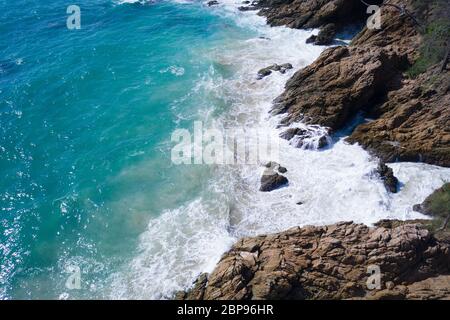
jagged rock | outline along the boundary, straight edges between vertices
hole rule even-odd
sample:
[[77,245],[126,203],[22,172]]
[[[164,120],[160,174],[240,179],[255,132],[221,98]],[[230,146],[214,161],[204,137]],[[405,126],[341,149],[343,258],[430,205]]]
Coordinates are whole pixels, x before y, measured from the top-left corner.
[[261,182],[260,191],[265,192],[269,192],[279,188],[288,184],[288,179],[282,175],[276,172],[286,172],[287,170],[286,168],[282,167],[276,162],[269,162],[265,169],[261,178]]
[[379,117],[375,120],[358,126],[347,140],[352,143],[356,142],[386,162],[405,161],[419,161],[442,166],[450,167],[450,77],[448,72],[441,74],[437,73],[438,65],[416,79],[412,80],[403,80],[401,88],[388,94],[387,101],[373,110],[374,115]]
[[[378,299],[421,299],[441,297],[447,297],[450,288],[447,274],[450,270],[450,249],[448,243],[437,240],[425,229],[417,224],[405,224],[392,228],[377,227],[371,228],[361,224],[347,222],[321,227],[308,226],[302,228],[296,227],[280,233],[241,239],[223,256],[213,272],[208,277],[208,282],[204,290],[203,299]],[[367,285],[368,267],[376,265],[381,269],[381,288],[370,290]],[[188,291],[186,297],[189,299],[200,294],[191,295]]]
[[310,37],[306,39],[306,43],[308,44],[313,43],[313,45],[316,41],[317,37],[316,35],[311,35]]
[[291,140],[294,136],[302,136],[306,135],[308,131],[304,129],[298,128],[290,128],[280,134],[280,137],[287,140]]
[[422,281],[412,284],[407,287],[406,299],[423,300],[440,300],[438,299],[446,300],[450,300],[450,276],[446,275],[426,279]]
[[336,28],[335,24],[331,23],[330,23],[321,28],[318,35],[313,35],[306,40],[306,43],[313,43],[316,45],[328,45],[332,43],[334,39],[336,32]]
[[179,291],[175,293],[174,298],[176,300],[183,300],[187,299],[192,300],[202,300],[204,297],[204,293],[207,285],[208,279],[207,275],[206,273],[202,273],[196,280],[193,284],[193,287],[189,290],[189,294],[183,291]]
[[392,193],[396,193],[397,192],[398,180],[394,175],[392,169],[385,164],[381,162],[380,162],[377,168],[377,172],[382,180],[387,190]]
[[219,5],[218,4],[220,3],[216,0],[210,0],[212,1],[208,1],[207,4],[209,6]]
[[341,128],[364,107],[369,105],[379,93],[385,91],[391,80],[406,63],[405,57],[393,52],[387,52],[380,48],[366,47],[347,47],[339,46],[325,50],[313,64],[295,73],[293,77],[287,82],[285,92],[274,101],[273,114],[286,114],[283,123],[288,124],[300,121],[310,124],[317,124],[337,130]]
[[265,68],[259,70],[258,73],[258,79],[261,79],[271,74],[273,70],[274,71],[279,71],[279,72],[284,74],[286,71],[293,68],[291,64],[289,63],[284,63],[286,64],[277,65],[279,64],[274,64]]
[[[259,14],[266,17],[269,24],[273,26],[279,26],[284,25],[293,28],[319,28],[331,22],[341,26],[367,18],[366,13],[366,6],[362,4],[359,0],[262,0],[256,5],[262,9]],[[381,1],[374,1],[375,4]]]
[[313,149],[319,149],[324,147],[328,145],[328,139],[327,134],[319,135],[314,130],[310,130],[298,128],[290,128],[280,134],[280,137],[289,141],[291,141],[291,145],[298,148]]
[[[364,112],[375,120],[358,126],[347,140],[351,143],[358,143],[367,150],[381,158],[382,162],[411,161],[419,161],[442,166],[450,166],[450,110],[450,82],[449,71],[439,72],[439,66],[433,67],[426,73],[413,80],[404,78],[403,72],[416,60],[420,38],[415,23],[406,15],[402,15],[393,7],[382,9],[382,26],[381,30],[364,28],[357,36],[349,47],[337,47],[328,49],[311,65],[299,71],[287,82],[285,92],[274,101],[273,114],[283,114],[282,125],[288,125],[300,121],[309,124],[317,124],[337,130],[345,127],[360,112]],[[401,0],[393,0],[391,4],[402,4]],[[406,1],[407,8],[411,10],[409,1]]]

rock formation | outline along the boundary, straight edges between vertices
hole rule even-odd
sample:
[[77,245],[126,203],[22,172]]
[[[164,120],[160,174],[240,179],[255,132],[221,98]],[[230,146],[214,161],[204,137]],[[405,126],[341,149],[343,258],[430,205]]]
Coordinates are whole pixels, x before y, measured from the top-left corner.
[[377,172],[382,180],[387,190],[392,193],[396,193],[399,181],[398,180],[394,175],[392,169],[390,168],[385,164],[381,162],[378,166],[377,168]]
[[283,74],[287,72],[286,71],[293,68],[293,66],[289,63],[284,63],[286,64],[277,65],[279,64],[274,64],[272,65],[259,70],[258,73],[258,78],[259,80],[271,74],[273,70],[274,71],[277,71]]
[[[450,249],[448,243],[438,241],[429,232],[418,224],[400,224],[392,228],[386,227],[370,228],[364,225],[348,222],[322,227],[293,228],[284,232],[240,240],[223,256],[215,269],[208,277],[202,276],[192,290],[178,295],[179,298],[192,299],[263,299],[411,299],[450,298],[450,286],[448,274],[450,270]],[[370,276],[380,271],[380,278]]]
[[288,179],[281,174],[288,172],[286,168],[279,165],[278,163],[271,161],[265,165],[266,169],[265,169],[261,178],[261,182],[260,191],[269,192],[279,188],[288,184]]
[[371,112],[381,114],[376,120],[358,126],[349,138],[348,142],[357,142],[368,150],[374,153],[386,162],[403,161],[419,161],[449,167],[450,163],[450,77],[449,73],[439,74],[436,67],[415,79],[402,81],[403,86],[399,89],[389,93],[387,101],[376,108]]
[[[363,113],[373,120],[358,126],[348,140],[351,143],[358,143],[385,162],[404,161],[419,161],[444,166],[450,166],[450,78],[448,70],[439,73],[440,65],[433,66],[425,73],[414,79],[405,76],[405,71],[416,61],[421,40],[417,24],[409,15],[401,14],[394,7],[382,7],[382,28],[378,30],[365,28],[355,37],[350,46],[340,46],[328,49],[311,65],[296,72],[286,85],[285,92],[274,101],[273,114],[284,114],[281,125],[289,125],[301,121],[308,124],[316,124],[336,130],[346,127],[359,113]],[[414,13],[409,1],[393,0],[391,4],[408,3],[407,9]]]

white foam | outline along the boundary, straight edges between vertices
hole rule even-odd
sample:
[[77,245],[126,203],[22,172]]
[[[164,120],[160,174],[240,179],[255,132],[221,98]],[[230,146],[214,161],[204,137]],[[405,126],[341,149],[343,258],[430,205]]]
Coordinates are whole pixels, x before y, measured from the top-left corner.
[[[115,298],[168,298],[177,290],[187,289],[200,273],[212,271],[221,254],[239,237],[281,231],[293,226],[310,224],[317,225],[349,220],[369,224],[384,218],[412,219],[424,217],[412,210],[412,206],[423,201],[426,196],[443,183],[450,180],[450,169],[415,163],[400,163],[390,164],[401,183],[401,190],[396,194],[389,194],[374,171],[378,162],[359,146],[346,144],[343,140],[336,141],[333,146],[322,151],[296,149],[287,141],[280,139],[280,163],[287,168],[288,186],[269,193],[258,192],[259,182],[263,168],[259,166],[218,166],[209,188],[204,191],[201,197],[175,210],[165,212],[159,217],[151,221],[146,232],[140,238],[139,253],[122,272],[114,275],[111,296]],[[209,79],[203,84],[211,90],[211,94],[223,97],[231,106],[230,112],[215,121],[216,125],[225,128],[262,128],[274,136],[278,136],[282,130],[277,128],[279,118],[269,116],[272,100],[282,93],[285,83],[295,71],[315,60],[324,48],[305,44],[305,40],[316,31],[306,31],[266,26],[264,18],[257,16],[255,12],[241,12],[236,9],[242,2],[229,0],[212,9],[218,14],[233,18],[241,26],[255,30],[259,35],[253,39],[232,41],[211,52],[216,63],[220,65],[232,66],[236,72],[231,78]],[[276,72],[261,80],[256,79],[257,70],[274,63],[291,63],[295,69],[283,74]]]

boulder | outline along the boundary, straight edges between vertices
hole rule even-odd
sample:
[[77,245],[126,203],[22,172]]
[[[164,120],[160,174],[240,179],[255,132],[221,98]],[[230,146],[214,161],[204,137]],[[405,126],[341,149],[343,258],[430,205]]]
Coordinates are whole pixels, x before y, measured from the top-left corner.
[[279,188],[288,184],[288,179],[284,176],[276,172],[276,170],[278,171],[280,167],[281,168],[282,168],[281,172],[282,171],[286,172],[285,168],[281,167],[279,165],[275,166],[272,166],[268,168],[265,169],[261,178],[261,185],[259,190],[263,192],[269,192]]

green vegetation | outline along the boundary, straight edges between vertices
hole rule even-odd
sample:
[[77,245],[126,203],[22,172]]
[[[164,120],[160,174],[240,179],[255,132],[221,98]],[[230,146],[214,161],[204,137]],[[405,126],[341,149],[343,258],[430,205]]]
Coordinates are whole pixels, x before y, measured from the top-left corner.
[[422,33],[423,37],[423,41],[419,50],[420,52],[420,56],[407,72],[408,76],[414,78],[425,71],[430,67],[439,63],[443,60],[446,53],[448,42],[450,39],[450,19],[448,18],[450,15],[450,5],[447,0],[414,0],[413,3],[415,13],[423,25],[423,29]]
[[432,216],[434,220],[430,220],[424,223],[427,228],[434,233],[443,236],[450,237],[450,225],[449,221],[450,213],[450,183],[447,183],[427,197],[423,203],[415,208],[417,210],[425,214]]
[[425,209],[427,213],[435,217],[441,217],[446,218],[450,213],[450,183],[447,183],[428,197],[423,204]]

